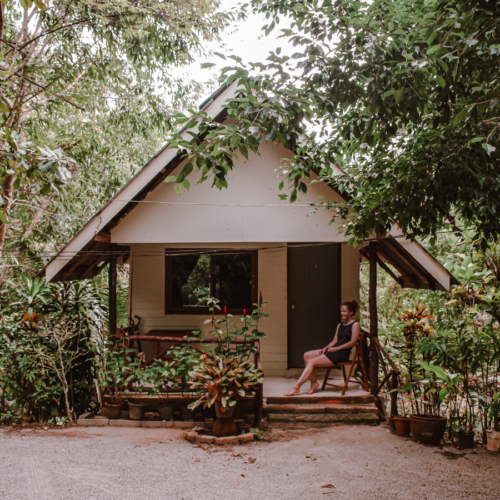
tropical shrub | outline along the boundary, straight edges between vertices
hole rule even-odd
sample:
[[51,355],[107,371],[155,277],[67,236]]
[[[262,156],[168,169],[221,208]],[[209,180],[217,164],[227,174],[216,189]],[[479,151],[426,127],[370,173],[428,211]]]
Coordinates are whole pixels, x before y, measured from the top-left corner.
[[14,282],[7,282],[0,292],[0,387],[2,391],[2,414],[9,416],[9,422],[24,414],[37,420],[54,422],[59,418],[70,420],[87,410],[95,394],[94,380],[95,376],[94,367],[106,318],[106,305],[102,300],[98,280],[92,280],[75,283],[46,284],[43,279],[33,279],[21,274]]
[[193,409],[203,403],[205,408],[210,407],[216,402],[222,403],[222,411],[235,405],[238,399],[251,396],[259,384],[263,383],[263,373],[254,365],[250,362],[249,358],[252,353],[256,353],[255,340],[265,338],[265,334],[258,329],[259,320],[270,315],[262,313],[262,309],[265,305],[260,292],[258,301],[251,315],[247,315],[245,309],[240,320],[243,324],[242,327],[237,326],[225,306],[223,318],[216,319],[216,310],[220,310],[219,301],[213,298],[208,301],[212,312],[212,318],[208,320],[214,328],[208,335],[215,339],[208,352],[201,356],[198,366],[190,373],[191,381],[191,388],[196,391],[199,397],[197,401],[193,402],[189,407]]

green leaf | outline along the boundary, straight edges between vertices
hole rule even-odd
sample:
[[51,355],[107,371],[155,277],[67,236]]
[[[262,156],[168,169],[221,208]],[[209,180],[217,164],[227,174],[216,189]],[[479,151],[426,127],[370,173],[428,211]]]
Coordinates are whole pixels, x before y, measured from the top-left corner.
[[485,143],[481,146],[485,149],[489,156],[491,156],[491,153],[495,151],[496,149],[495,147],[489,144]]
[[468,114],[468,110],[462,110],[459,114],[455,116],[454,120],[452,125],[455,126],[457,125],[466,118]]
[[9,108],[6,105],[6,104],[0,101],[0,112],[4,113],[8,113],[9,112]]
[[476,137],[469,141],[468,145],[482,141],[486,138],[484,137]]
[[6,216],[4,209],[0,210],[0,220],[2,223],[7,225],[11,223],[10,222]]
[[182,194],[181,185],[182,184],[175,184],[174,188],[176,192],[180,195]]
[[205,63],[201,64],[201,66],[202,69],[206,68],[210,68],[216,65],[213,63]]
[[441,47],[441,45],[436,45],[427,50],[427,54],[429,55],[433,54],[438,51]]
[[436,79],[439,85],[443,88],[445,88],[446,84],[446,83],[445,79],[438,75],[437,77],[436,75]]
[[247,147],[243,144],[240,144],[239,147],[239,149],[242,155],[248,160],[248,151]]
[[32,4],[32,0],[20,0],[21,6],[26,10],[30,8],[31,8]]
[[47,8],[45,4],[44,4],[42,0],[34,0],[35,5],[39,8],[40,11],[44,12]]
[[396,91],[392,89],[388,91],[381,95],[383,96],[381,96],[384,100],[387,96],[388,97],[392,95],[395,94]]
[[176,182],[177,178],[177,176],[169,176],[163,181],[166,183]]
[[405,89],[401,89],[395,92],[395,99],[396,103],[398,103],[402,101],[403,97],[404,97]]

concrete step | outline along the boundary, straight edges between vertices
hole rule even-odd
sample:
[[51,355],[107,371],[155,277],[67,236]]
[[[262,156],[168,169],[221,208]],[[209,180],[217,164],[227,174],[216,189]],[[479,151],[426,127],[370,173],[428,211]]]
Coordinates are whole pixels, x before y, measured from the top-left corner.
[[374,404],[358,405],[321,404],[265,404],[263,408],[264,415],[273,414],[367,414],[378,415],[378,409]]
[[285,396],[274,396],[265,398],[266,403],[270,405],[283,405],[287,404],[296,405],[312,405],[323,404],[353,405],[374,404],[374,398],[372,395],[352,396],[345,396],[319,395],[305,396],[298,395],[289,397]]
[[268,414],[268,424],[286,424],[290,423],[321,424],[341,423],[352,424],[371,424],[378,425],[379,421],[379,417],[375,414],[371,413],[362,413],[354,414],[350,413],[338,414],[300,414],[290,413],[286,414],[280,413],[272,413]]

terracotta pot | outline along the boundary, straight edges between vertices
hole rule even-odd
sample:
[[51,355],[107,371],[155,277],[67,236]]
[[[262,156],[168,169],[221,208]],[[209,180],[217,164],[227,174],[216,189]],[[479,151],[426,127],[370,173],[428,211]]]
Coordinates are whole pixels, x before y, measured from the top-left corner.
[[500,450],[500,431],[487,430],[487,450],[493,452],[499,452]]
[[230,418],[218,418],[215,422],[213,429],[213,434],[215,437],[219,437],[234,436],[238,434],[238,430],[234,419]]
[[164,404],[158,405],[157,409],[159,414],[160,420],[172,420],[174,417],[174,404],[172,403],[168,403]]
[[408,417],[393,417],[392,420],[394,424],[395,430],[397,435],[402,436],[410,436],[410,418]]
[[192,410],[188,408],[188,404],[182,404],[179,409],[180,413],[181,419],[185,421],[192,420],[195,418],[196,412],[198,410]]
[[216,417],[216,411],[214,406],[213,406],[209,408],[203,408],[202,411],[202,415],[204,420],[210,419],[214,420]]
[[423,415],[414,415],[410,417],[410,426],[413,439],[427,445],[438,446],[443,438],[446,428],[447,422],[446,418],[442,417]]
[[217,402],[215,404],[217,419],[214,425],[213,431],[213,435],[217,437],[221,437],[232,436],[237,435],[238,429],[235,421],[233,417],[235,406],[229,407],[223,413],[221,403]]
[[234,414],[235,406],[227,407],[225,411],[222,411],[222,405],[219,401],[215,403],[216,417],[219,419],[232,419]]
[[101,412],[102,416],[106,416],[109,419],[119,419],[121,416],[121,411],[122,404],[113,404],[105,402],[103,408]]
[[474,432],[466,432],[468,433],[461,432],[457,432],[456,435],[458,442],[459,448],[464,449],[473,448],[474,444]]
[[129,410],[129,418],[135,420],[142,420],[144,417],[144,412],[147,405],[143,404],[137,404],[128,402]]

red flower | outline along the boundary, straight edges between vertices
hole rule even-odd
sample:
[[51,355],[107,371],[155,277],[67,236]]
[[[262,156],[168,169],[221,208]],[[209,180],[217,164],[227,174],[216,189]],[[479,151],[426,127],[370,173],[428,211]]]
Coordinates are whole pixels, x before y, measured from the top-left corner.
[[228,307],[224,306],[224,315],[227,315],[227,308]]
[[243,315],[246,316],[246,309],[243,309]]
[[484,120],[481,122],[484,124],[487,122]]

